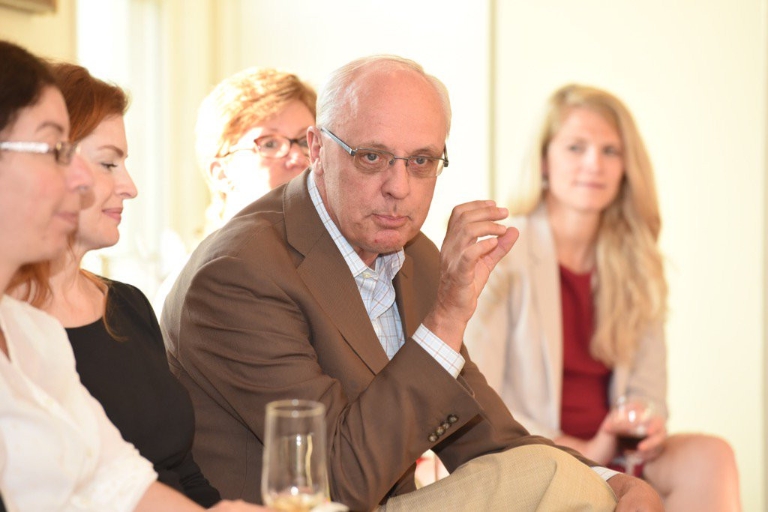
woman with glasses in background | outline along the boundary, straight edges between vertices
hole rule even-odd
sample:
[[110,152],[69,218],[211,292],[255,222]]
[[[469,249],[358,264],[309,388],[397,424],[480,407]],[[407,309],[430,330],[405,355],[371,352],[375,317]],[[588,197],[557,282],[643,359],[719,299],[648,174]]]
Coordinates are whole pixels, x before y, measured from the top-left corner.
[[[227,78],[218,84],[200,104],[196,126],[196,153],[199,168],[203,173],[210,192],[210,204],[206,211],[203,237],[215,231],[251,202],[296,176],[309,166],[306,131],[315,122],[316,92],[296,75],[272,69],[255,67],[246,69]],[[185,262],[184,257],[164,280],[152,301],[159,316],[164,301]]]
[[[184,492],[207,507],[220,499],[207,483],[190,457],[194,420],[189,397],[168,371],[160,332],[147,300],[134,288],[102,279],[78,269],[83,252],[116,243],[123,200],[137,195],[123,164],[128,153],[122,118],[127,102],[123,91],[92,78],[82,67],[63,64],[50,69],[19,47],[0,42],[0,224],[2,288],[24,296],[52,316],[5,296],[0,304],[0,345],[6,357],[0,357],[0,490],[9,510],[162,510],[195,511],[203,508],[168,487]],[[263,510],[256,506],[229,502],[214,507],[218,510]],[[69,138],[78,140],[81,152],[71,162],[72,149]],[[78,372],[89,389],[102,401],[103,408],[78,381]],[[123,440],[121,433],[155,463],[155,469],[131,444]],[[120,432],[110,422],[107,416],[119,425]],[[65,333],[57,319],[69,327]],[[68,109],[72,114],[71,133]]]
[[620,100],[608,92],[588,86],[568,85],[553,93],[532,152],[530,165],[521,173],[509,210],[521,235],[513,249],[492,272],[464,338],[473,360],[519,421],[534,434],[546,436],[606,466],[618,452],[617,425],[609,406],[622,396],[652,400],[659,414],[653,416],[637,454],[645,463],[638,473],[660,493],[668,511],[739,511],[739,482],[732,448],[723,440],[703,434],[667,435],[665,318],[667,309],[667,287],[658,240],[661,224],[651,161],[630,112]]
[[244,207],[271,190],[295,177],[309,165],[306,137],[307,129],[314,124],[316,95],[315,91],[295,75],[269,68],[249,68],[227,78],[217,85],[203,101],[199,109],[196,127],[196,152],[199,166],[206,178],[211,194],[211,204],[206,215],[206,234],[218,228]]

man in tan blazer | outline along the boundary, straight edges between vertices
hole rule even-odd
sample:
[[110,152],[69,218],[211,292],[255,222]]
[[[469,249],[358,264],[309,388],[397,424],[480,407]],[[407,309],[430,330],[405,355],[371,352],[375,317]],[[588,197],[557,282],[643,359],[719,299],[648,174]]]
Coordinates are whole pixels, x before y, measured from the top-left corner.
[[[574,489],[595,491],[583,500],[605,500],[593,510],[611,510],[615,501],[608,487],[578,454],[553,448],[551,441],[531,435],[515,421],[462,347],[463,333],[491,269],[511,248],[518,233],[497,223],[508,214],[489,200],[458,205],[452,215],[441,254],[421,232],[440,170],[448,163],[445,143],[450,127],[450,108],[446,88],[414,62],[394,57],[374,57],[355,61],[336,71],[318,96],[318,125],[307,130],[312,169],[253,203],[200,245],[171,291],[162,316],[171,368],[192,395],[196,417],[194,457],[223,497],[259,502],[265,404],[277,399],[300,398],[322,401],[327,409],[329,479],[332,498],[360,511],[384,504],[391,510],[483,509],[534,510],[520,498],[533,486],[518,477],[542,484],[533,500],[563,510],[575,491],[556,488],[562,480]],[[624,475],[603,474],[623,504],[636,505],[632,510],[661,510],[657,495],[643,482]],[[469,464],[439,483],[441,492],[415,491],[413,472],[417,457],[432,448],[450,471]],[[490,489],[488,474],[498,478]],[[499,488],[506,491],[503,499],[495,496]],[[501,466],[492,454],[502,453]]]

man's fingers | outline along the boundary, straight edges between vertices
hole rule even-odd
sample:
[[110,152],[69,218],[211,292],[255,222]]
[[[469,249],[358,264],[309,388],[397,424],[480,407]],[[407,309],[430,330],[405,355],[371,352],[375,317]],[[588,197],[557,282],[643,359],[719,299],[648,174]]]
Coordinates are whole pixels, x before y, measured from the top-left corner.
[[508,253],[516,242],[519,237],[519,232],[517,228],[513,227],[508,227],[503,235],[498,238],[499,243],[499,247],[505,251],[504,254]]
[[461,230],[456,232],[453,239],[459,246],[469,246],[484,238],[494,238],[506,235],[507,227],[492,221],[478,221],[463,226]]
[[454,208],[449,221],[449,231],[451,227],[460,226],[465,226],[469,224],[481,221],[498,221],[504,219],[508,216],[508,209],[496,206],[495,202],[491,200],[485,200],[483,201],[475,201],[459,205]]
[[513,247],[519,236],[519,231],[513,227],[505,228],[505,231],[502,235],[495,238],[496,243],[483,257],[488,267],[491,271],[505,255],[508,254],[512,247]]
[[482,239],[471,245],[464,250],[462,256],[461,267],[463,271],[473,270],[477,263],[482,260],[484,264],[490,272],[495,266],[511,249],[518,237],[519,233],[516,228],[504,228],[504,233],[500,236],[493,236]]

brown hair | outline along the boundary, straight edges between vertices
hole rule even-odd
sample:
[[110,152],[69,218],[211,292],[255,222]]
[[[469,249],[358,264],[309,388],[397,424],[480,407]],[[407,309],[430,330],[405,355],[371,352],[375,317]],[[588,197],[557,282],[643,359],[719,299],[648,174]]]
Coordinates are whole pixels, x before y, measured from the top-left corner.
[[[70,139],[78,142],[91,134],[104,119],[111,116],[124,116],[129,102],[126,92],[116,85],[105,82],[92,76],[85,67],[68,63],[55,63],[50,66],[52,75],[65,100],[70,120]],[[21,298],[36,307],[42,308],[51,297],[50,278],[50,261],[23,265],[12,278],[8,290],[22,286]],[[109,286],[103,280],[81,269],[81,273],[96,284],[107,295]]]
[[112,116],[123,116],[127,111],[129,100],[125,91],[118,86],[93,77],[85,67],[68,63],[57,63],[52,65],[52,71],[58,85],[61,90],[65,100],[70,119],[71,129],[71,140],[79,141],[90,135],[105,118]]
[[13,125],[20,110],[36,104],[45,86],[55,86],[54,78],[46,63],[23,48],[7,41],[0,41],[0,132]]

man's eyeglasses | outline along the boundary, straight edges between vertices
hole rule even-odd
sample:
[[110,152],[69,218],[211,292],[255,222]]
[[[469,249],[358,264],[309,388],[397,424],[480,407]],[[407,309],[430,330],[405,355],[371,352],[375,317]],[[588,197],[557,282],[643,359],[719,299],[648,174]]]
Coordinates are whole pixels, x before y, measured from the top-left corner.
[[444,167],[449,165],[446,146],[443,153],[444,158],[427,155],[414,155],[406,157],[397,157],[392,152],[368,148],[352,148],[328,129],[321,127],[321,131],[330,137],[337,143],[352,157],[357,168],[364,173],[373,174],[380,172],[395,164],[395,160],[404,160],[407,169],[412,176],[419,178],[434,178],[440,175]]
[[0,143],[0,151],[6,151],[23,153],[44,154],[53,154],[57,163],[61,165],[69,165],[75,152],[76,152],[79,144],[66,141],[61,141],[52,146],[46,143],[39,142],[5,141]]
[[309,150],[306,136],[298,139],[293,139],[278,135],[266,135],[258,138],[253,141],[253,145],[236,147],[231,148],[223,157],[238,151],[254,151],[263,157],[272,158],[281,158],[287,155],[290,151],[293,144],[296,144],[305,156],[309,156]]

